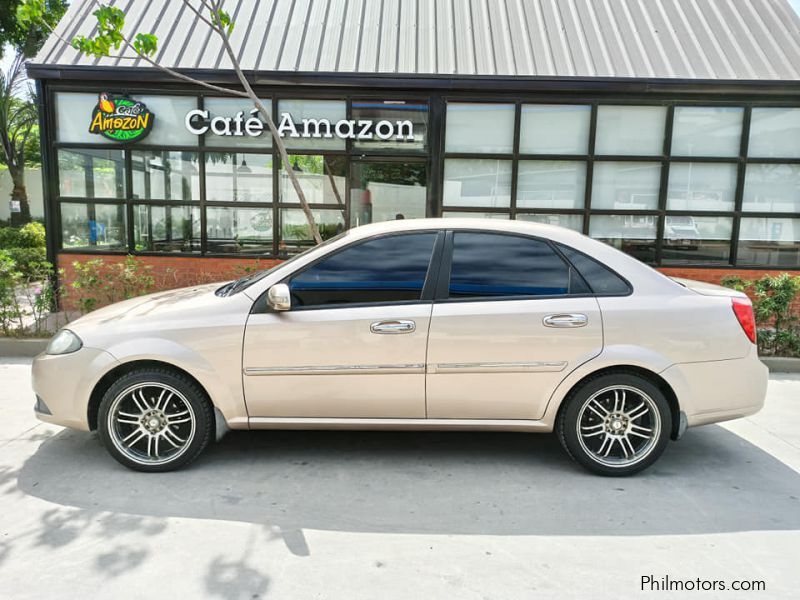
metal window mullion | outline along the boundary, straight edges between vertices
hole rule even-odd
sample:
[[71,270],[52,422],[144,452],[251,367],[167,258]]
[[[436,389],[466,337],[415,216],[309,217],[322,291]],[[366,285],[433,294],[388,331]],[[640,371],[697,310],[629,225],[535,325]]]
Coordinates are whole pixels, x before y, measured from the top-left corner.
[[590,121],[589,142],[588,153],[586,159],[586,177],[583,212],[583,223],[582,230],[585,235],[589,235],[589,231],[591,207],[591,200],[593,181],[593,170],[595,158],[596,133],[597,125],[598,103],[594,101],[591,105]]
[[743,199],[745,179],[748,160],[747,160],[749,145],[750,127],[752,112],[752,105],[747,105],[744,109],[737,178],[735,199],[733,221],[731,235],[730,257],[729,263],[734,266],[738,266],[738,254],[739,238],[743,206]]
[[[272,160],[272,201],[270,209],[272,213],[273,240],[272,241],[272,255],[276,257],[279,255],[280,237],[280,214],[279,203],[281,202],[280,193],[280,164],[281,158],[276,146],[276,141],[270,133]],[[272,95],[270,97],[273,123],[278,123],[279,117],[279,109],[278,105],[279,101],[276,96]]]
[[509,213],[510,211],[510,219],[516,219],[517,189],[517,183],[519,164],[520,125],[521,121],[521,101],[517,100],[515,103],[514,128],[513,132],[512,163],[511,179],[510,200]]
[[663,156],[661,160],[661,176],[658,201],[658,210],[659,212],[656,225],[656,239],[655,256],[654,261],[656,265],[661,265],[662,259],[664,237],[669,176],[672,133],[674,117],[674,105],[669,105],[667,109],[665,123],[663,146]]
[[132,182],[133,178],[132,169],[132,151],[128,149],[124,151],[124,159],[125,201],[126,224],[125,228],[127,239],[128,254],[135,254],[135,246],[133,228],[133,197]]

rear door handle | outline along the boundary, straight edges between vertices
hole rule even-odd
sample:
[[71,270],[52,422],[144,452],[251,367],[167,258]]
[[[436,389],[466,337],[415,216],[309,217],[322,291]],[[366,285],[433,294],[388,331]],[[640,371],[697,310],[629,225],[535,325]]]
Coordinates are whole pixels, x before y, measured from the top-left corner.
[[410,333],[414,331],[416,327],[415,322],[411,320],[388,320],[371,323],[370,332],[378,334],[395,334]]
[[582,327],[587,325],[588,319],[585,314],[555,314],[544,317],[543,324],[548,327],[560,328],[575,327]]

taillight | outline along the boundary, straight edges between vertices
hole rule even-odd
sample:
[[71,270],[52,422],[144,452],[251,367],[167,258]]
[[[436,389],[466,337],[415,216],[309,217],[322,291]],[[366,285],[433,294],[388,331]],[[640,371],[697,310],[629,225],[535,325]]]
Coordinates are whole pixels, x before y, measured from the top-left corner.
[[732,307],[735,315],[744,332],[750,341],[754,344],[756,343],[756,326],[752,304],[749,299],[741,298],[732,298]]

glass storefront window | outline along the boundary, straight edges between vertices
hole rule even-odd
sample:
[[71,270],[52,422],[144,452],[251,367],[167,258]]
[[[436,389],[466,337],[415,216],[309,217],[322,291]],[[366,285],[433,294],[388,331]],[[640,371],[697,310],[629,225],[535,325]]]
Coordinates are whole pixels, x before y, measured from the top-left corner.
[[737,263],[743,265],[751,265],[790,268],[800,268],[800,219],[764,217],[766,218],[742,218],[740,226]]
[[482,212],[464,211],[443,211],[443,217],[448,218],[474,218],[497,219],[503,219],[507,220],[510,219],[510,213],[504,213]]
[[619,210],[645,210],[657,208],[660,183],[661,167],[660,163],[642,162],[625,162],[599,161],[594,164],[591,201],[591,208],[596,209]]
[[657,156],[663,154],[666,114],[666,106],[620,106],[600,105],[598,109],[595,143],[595,155],[644,155]]
[[583,208],[586,186],[586,163],[576,161],[540,161],[524,160],[519,162],[517,181],[517,208]]
[[[347,158],[342,156],[308,155],[290,155],[289,160],[295,174],[298,179],[306,200],[310,204],[330,204],[339,205],[344,211],[346,204]],[[280,164],[280,201],[285,203],[299,204],[299,199],[290,178]]]
[[547,213],[529,214],[523,214],[517,213],[516,218],[517,220],[533,222],[558,226],[582,232],[583,228],[583,216],[578,214],[551,214]]
[[61,196],[93,198],[125,198],[125,173],[124,156],[122,150],[102,149],[60,149],[58,153],[59,192]]
[[143,102],[153,114],[155,118],[152,129],[143,142],[149,145],[179,145],[196,146],[200,143],[198,137],[185,128],[185,118],[188,112],[197,108],[197,98],[192,96],[138,95],[133,95],[134,99]]
[[512,162],[508,160],[480,159],[446,159],[444,168],[443,203],[444,207],[451,206],[505,208],[510,207]]
[[211,253],[240,253],[271,254],[273,250],[273,212],[271,207],[259,208],[217,207],[206,207],[206,217],[207,251]]
[[59,92],[55,95],[55,107],[56,125],[55,138],[61,143],[81,143],[110,144],[115,143],[103,136],[89,133],[89,128],[93,110],[98,102],[99,93],[81,93]]
[[[279,254],[284,255],[298,253],[315,245],[307,218],[302,209],[280,209],[280,221]],[[335,209],[312,209],[314,220],[324,241],[344,231],[345,227],[345,221],[343,212]]]
[[800,165],[794,164],[757,164],[749,163],[746,168],[742,210],[746,211],[759,212],[800,212]]
[[590,105],[531,104],[523,104],[521,110],[519,153],[542,154],[588,154],[588,149],[591,111]]
[[71,203],[61,202],[60,206],[61,236],[62,248],[76,250],[80,249],[93,250],[125,250],[127,246],[126,233],[125,204],[117,204]]
[[691,156],[734,157],[739,155],[741,139],[743,114],[744,109],[740,107],[691,107],[679,106],[674,109],[673,135],[671,152],[673,156]]
[[800,158],[800,108],[768,108],[753,108],[751,113],[750,134],[748,148],[748,156],[756,157]]
[[[224,122],[217,126],[217,133],[210,129],[204,136],[204,142],[205,146],[230,147],[249,149],[257,148],[268,149],[272,144],[272,136],[266,124],[258,112],[252,113],[255,109],[254,103],[246,99],[236,98],[226,98],[204,97],[204,109],[209,112],[209,120],[219,117],[234,119],[238,113],[242,112],[242,125],[238,128],[234,125],[230,126],[231,135],[226,135],[227,129]],[[262,123],[262,132],[258,135],[248,135],[243,122],[253,117],[259,119]],[[271,114],[272,108],[271,99],[261,99],[264,105]],[[236,135],[237,129],[242,135]]]
[[353,147],[362,150],[389,150],[423,152],[427,150],[428,102],[414,101],[352,100],[352,119],[357,120],[369,120],[376,124],[381,121],[387,121],[394,126],[395,135],[389,139],[383,140],[376,136],[369,140],[354,140]]
[[198,154],[194,152],[166,151],[131,151],[132,171],[133,199],[181,200],[186,201],[199,200],[199,188],[200,180],[199,173]]
[[252,154],[217,152],[210,152],[205,154],[206,190],[206,199],[212,201],[263,202],[271,203],[273,198],[272,179],[272,154]]
[[730,246],[733,221],[731,217],[666,215],[664,226],[664,238],[662,248],[662,258],[664,263],[675,264],[697,263],[714,264],[728,264],[730,255]]
[[425,163],[401,162],[353,162],[351,168],[350,225],[355,226],[373,222],[393,220],[400,218],[421,218],[426,216],[427,172]]
[[321,137],[293,138],[288,134],[284,135],[283,140],[287,148],[304,148],[312,150],[345,150],[345,140],[335,136],[332,128],[338,121],[346,119],[346,103],[342,101],[320,100],[306,100],[280,100],[279,105],[279,116],[276,125],[280,124],[283,113],[288,113],[297,130],[298,134],[302,135],[306,128],[304,120],[307,120],[308,130],[310,134],[317,133],[318,121],[325,119],[330,123],[330,137],[325,137],[328,133],[324,125],[320,129]]
[[195,206],[157,206],[149,205],[133,205],[133,232],[135,251],[180,252],[200,252],[201,229],[200,210]]
[[467,103],[447,103],[445,146],[446,152],[478,153],[511,153],[513,149],[515,109],[514,104]]
[[730,163],[698,163],[674,162],[670,164],[667,197],[667,210],[719,211],[730,211],[734,210],[738,165]]
[[594,215],[590,217],[590,236],[604,242],[645,262],[652,262],[655,258],[657,222],[657,217],[653,215],[643,215],[630,214],[626,215]]

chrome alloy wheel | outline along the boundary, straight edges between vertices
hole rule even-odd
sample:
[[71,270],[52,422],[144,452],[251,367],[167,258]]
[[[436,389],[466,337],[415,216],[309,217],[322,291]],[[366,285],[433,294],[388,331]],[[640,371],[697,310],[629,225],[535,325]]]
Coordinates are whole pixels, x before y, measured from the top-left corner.
[[144,465],[158,465],[173,461],[186,451],[194,438],[196,418],[193,408],[184,396],[174,388],[162,383],[147,382],[134,385],[126,389],[115,398],[108,412],[107,427],[112,442],[119,451],[132,461]]
[[609,467],[628,467],[645,459],[655,448],[661,433],[661,418],[657,406],[650,396],[641,390],[634,387],[622,385],[613,385],[600,390],[588,398],[581,407],[577,421],[577,429],[578,439],[583,450],[592,460]]

